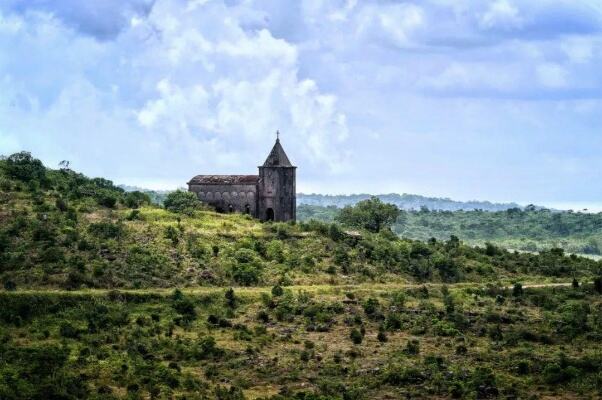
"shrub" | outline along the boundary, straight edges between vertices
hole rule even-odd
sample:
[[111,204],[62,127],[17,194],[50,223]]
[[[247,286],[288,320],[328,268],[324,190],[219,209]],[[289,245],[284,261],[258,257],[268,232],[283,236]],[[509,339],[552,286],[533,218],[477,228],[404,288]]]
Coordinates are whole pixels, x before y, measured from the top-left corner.
[[409,355],[418,355],[420,352],[420,343],[417,339],[412,339],[407,342],[406,347],[403,352]]
[[176,290],[172,296],[172,306],[174,310],[180,314],[183,318],[185,322],[189,322],[196,319],[196,313],[195,306],[191,299],[184,296],[180,290]]
[[361,344],[363,340],[363,336],[359,330],[355,328],[350,332],[350,338],[354,344]]
[[276,285],[272,288],[271,292],[274,297],[277,297],[282,296],[282,295],[284,292],[281,286],[280,285]]
[[178,245],[179,241],[179,232],[174,226],[170,225],[165,228],[165,237],[170,240],[171,240],[172,244],[174,247]]
[[76,339],[79,335],[79,331],[73,325],[66,321],[63,321],[60,325],[59,330],[60,337]]
[[117,238],[121,236],[123,232],[123,228],[121,224],[117,224],[110,222],[100,221],[102,222],[92,223],[88,228],[88,232],[93,235],[105,239],[112,239]]
[[112,192],[107,190],[99,190],[96,195],[96,199],[98,204],[104,207],[110,208],[114,208],[117,203],[118,199],[115,193]]
[[124,203],[127,207],[132,208],[139,208],[140,206],[150,204],[151,202],[150,196],[148,194],[138,191],[128,192],[124,197]]
[[6,280],[4,283],[4,289],[8,291],[12,291],[16,290],[17,286],[16,283],[11,280]]
[[193,192],[184,191],[180,190],[176,190],[176,191],[169,193],[164,201],[164,207],[168,210],[172,212],[178,213],[191,214],[196,210],[200,208],[201,203]]
[[512,293],[514,297],[520,297],[523,295],[524,291],[521,283],[515,283],[513,287]]
[[598,294],[602,294],[602,277],[596,277],[594,280],[594,289]]
[[226,305],[230,308],[234,309],[236,306],[238,301],[234,291],[233,288],[229,288],[225,293],[224,296],[226,300]]
[[260,279],[261,272],[258,267],[254,264],[236,264],[233,268],[232,272],[232,276],[236,282],[244,286],[250,286],[259,283]]

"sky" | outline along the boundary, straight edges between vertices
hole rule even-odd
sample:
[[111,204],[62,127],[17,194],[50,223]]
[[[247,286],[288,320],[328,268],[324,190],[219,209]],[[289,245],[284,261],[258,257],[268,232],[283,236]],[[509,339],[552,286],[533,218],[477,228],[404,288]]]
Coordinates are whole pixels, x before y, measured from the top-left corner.
[[88,175],[106,177],[118,183],[158,189],[182,187],[196,174],[253,174],[267,156],[279,129],[282,144],[297,169],[297,191],[324,193],[411,193],[467,200],[515,201],[525,204],[597,206],[602,204],[602,5],[599,0],[434,0],[412,1],[374,0],[100,0],[1,0],[0,5],[0,155],[27,149],[51,167],[67,159],[73,168]]

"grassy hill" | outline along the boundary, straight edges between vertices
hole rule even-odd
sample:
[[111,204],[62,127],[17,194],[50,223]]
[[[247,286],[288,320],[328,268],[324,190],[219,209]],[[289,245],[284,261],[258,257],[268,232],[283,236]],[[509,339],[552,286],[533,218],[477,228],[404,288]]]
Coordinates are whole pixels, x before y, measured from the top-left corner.
[[[599,397],[602,380],[602,279],[592,283],[602,272],[601,263],[585,258],[565,255],[559,248],[537,254],[509,252],[493,245],[472,247],[455,238],[424,241],[402,239],[386,229],[378,233],[353,230],[323,222],[264,223],[239,214],[218,214],[196,203],[180,209],[167,200],[165,208],[153,205],[142,192],[126,192],[104,179],[91,179],[70,170],[50,170],[26,153],[0,160],[0,282],[0,397],[4,399],[244,399],[315,399],[452,398]],[[561,286],[529,287],[554,282]]]

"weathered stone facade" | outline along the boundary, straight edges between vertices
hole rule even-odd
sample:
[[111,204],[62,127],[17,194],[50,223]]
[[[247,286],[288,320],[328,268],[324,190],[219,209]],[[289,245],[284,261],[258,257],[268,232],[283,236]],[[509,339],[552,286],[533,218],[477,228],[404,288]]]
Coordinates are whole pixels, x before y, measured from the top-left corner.
[[189,191],[196,193],[200,200],[214,207],[219,212],[237,212],[249,214],[261,220],[288,221],[296,219],[296,167],[291,164],[278,139],[275,144],[264,164],[260,166],[258,175],[197,175],[188,182]]

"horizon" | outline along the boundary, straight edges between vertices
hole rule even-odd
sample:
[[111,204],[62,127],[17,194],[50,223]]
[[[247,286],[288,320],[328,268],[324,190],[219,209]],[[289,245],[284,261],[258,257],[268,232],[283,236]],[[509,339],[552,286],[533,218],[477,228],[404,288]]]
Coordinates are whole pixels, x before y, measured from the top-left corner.
[[0,155],[27,150],[53,169],[62,159],[71,161],[73,169],[122,184],[157,190],[176,189],[198,174],[255,174],[280,129],[282,144],[298,170],[298,191],[306,193],[407,193],[463,201],[532,204],[559,209],[602,211],[602,162],[596,150],[602,143],[602,77],[598,71],[602,58],[602,5],[592,0],[534,2],[509,0],[458,2],[303,1],[293,5],[276,2],[233,1],[135,0],[93,3],[8,0],[0,8]]

